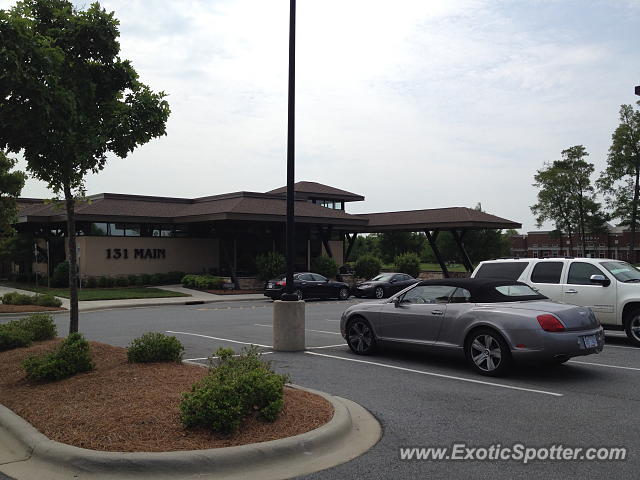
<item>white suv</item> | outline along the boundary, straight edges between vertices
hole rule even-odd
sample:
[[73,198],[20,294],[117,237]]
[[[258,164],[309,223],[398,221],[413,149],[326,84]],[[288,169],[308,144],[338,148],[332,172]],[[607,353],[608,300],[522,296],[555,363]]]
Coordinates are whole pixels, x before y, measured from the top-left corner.
[[628,263],[619,260],[584,258],[551,258],[545,259],[524,258],[492,260],[481,262],[470,276],[480,278],[506,278],[526,283],[537,291],[555,301],[588,307],[592,309],[601,323],[605,328],[624,329],[627,335],[636,345],[640,346],[640,271]]

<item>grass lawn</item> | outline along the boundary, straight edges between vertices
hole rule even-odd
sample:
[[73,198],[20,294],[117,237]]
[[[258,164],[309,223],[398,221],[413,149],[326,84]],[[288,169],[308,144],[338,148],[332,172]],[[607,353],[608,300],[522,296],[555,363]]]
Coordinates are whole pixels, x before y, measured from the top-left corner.
[[[83,288],[78,290],[79,301],[105,300],[152,298],[187,297],[191,295],[154,288],[135,287],[117,288]],[[38,293],[51,295],[64,298],[69,298],[69,289],[63,288],[58,288],[36,287],[32,284],[27,284],[11,282],[4,282],[1,286],[31,291]]]
[[[421,263],[419,268],[423,271],[441,271],[441,266],[437,263]],[[446,266],[450,272],[464,272],[466,271],[464,266],[460,264],[454,264]],[[383,268],[392,270],[396,269],[394,264],[384,264]]]

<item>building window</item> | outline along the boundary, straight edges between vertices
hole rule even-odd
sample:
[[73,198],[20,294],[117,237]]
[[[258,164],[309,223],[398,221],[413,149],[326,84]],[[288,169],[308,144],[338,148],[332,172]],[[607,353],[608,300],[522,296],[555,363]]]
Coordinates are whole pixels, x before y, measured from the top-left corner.
[[141,230],[140,225],[132,224],[130,225],[125,225],[125,236],[137,237],[141,236]]
[[120,223],[109,223],[109,235],[112,236],[124,236],[125,230],[125,228],[124,224]]

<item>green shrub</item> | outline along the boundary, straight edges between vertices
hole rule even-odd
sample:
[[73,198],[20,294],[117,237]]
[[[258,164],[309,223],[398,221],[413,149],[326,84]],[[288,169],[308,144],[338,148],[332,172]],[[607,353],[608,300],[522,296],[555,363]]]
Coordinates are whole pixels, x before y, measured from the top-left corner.
[[35,380],[42,380],[53,381],[63,379],[78,373],[89,371],[93,369],[94,365],[90,355],[90,344],[78,333],[71,333],[53,352],[38,356],[30,356],[21,363],[27,374],[28,378]]
[[52,279],[52,284],[54,287],[65,288],[69,287],[69,262],[65,261],[58,264],[55,268],[53,272]]
[[143,275],[136,275],[135,285],[138,286],[145,286],[144,279]]
[[62,301],[54,296],[47,294],[41,295],[36,295],[32,297],[35,305],[49,307],[62,307]]
[[119,276],[115,278],[115,284],[120,287],[128,287],[129,285],[129,280],[127,276]]
[[87,277],[85,281],[85,287],[88,288],[97,288],[98,286],[98,278],[94,277]]
[[198,275],[193,275],[189,274],[184,276],[181,281],[183,287],[188,288],[195,288],[195,280],[197,276]]
[[381,261],[376,257],[372,255],[361,255],[358,259],[355,264],[354,268],[354,272],[355,276],[361,278],[370,279],[376,276],[380,273],[381,265]]
[[97,278],[97,286],[100,288],[107,288],[108,284],[107,281],[107,277],[103,276]]
[[272,279],[285,272],[286,266],[285,257],[281,254],[277,252],[268,252],[270,253],[261,254],[256,257],[256,267],[259,279],[265,281]]
[[44,313],[36,313],[27,316],[21,319],[10,322],[11,323],[15,322],[15,326],[23,330],[29,334],[31,341],[40,341],[49,340],[55,338],[57,334],[57,330],[52,315]]
[[311,267],[312,271],[319,274],[329,278],[335,278],[338,271],[338,266],[332,258],[325,255],[313,259],[311,263]]
[[33,300],[31,295],[25,294],[21,294],[17,292],[10,292],[2,296],[2,303],[9,305],[30,305],[34,304],[34,300]]
[[168,275],[164,273],[157,273],[150,276],[150,284],[153,285],[164,285],[170,283],[168,280]]
[[144,286],[150,285],[152,284],[151,279],[151,275],[149,274],[142,274],[141,276],[140,274],[141,285]]
[[184,272],[176,271],[172,271],[167,274],[167,280],[169,284],[176,284],[180,283],[185,274]]
[[181,362],[184,351],[184,347],[176,337],[154,332],[149,332],[133,340],[127,349],[127,358],[130,363],[163,362]]
[[184,393],[180,406],[181,420],[186,427],[200,426],[222,433],[231,433],[237,429],[246,415],[253,411],[257,411],[260,418],[274,422],[283,407],[283,386],[289,380],[287,376],[274,373],[269,363],[265,362],[260,359],[257,347],[253,346],[244,350],[240,356],[234,358],[232,349],[219,349],[215,353],[219,358],[216,366],[212,367],[205,378],[193,385],[191,392]]
[[398,272],[405,273],[410,275],[414,277],[418,277],[420,270],[420,260],[419,256],[415,253],[411,252],[407,252],[397,256],[395,259],[395,266]]
[[14,322],[10,322],[6,324],[0,324],[0,351],[3,351],[21,347],[28,347],[31,343],[31,336],[28,331],[21,328]]
[[138,277],[137,275],[128,275],[127,277],[129,286],[133,286],[137,285],[137,281]]

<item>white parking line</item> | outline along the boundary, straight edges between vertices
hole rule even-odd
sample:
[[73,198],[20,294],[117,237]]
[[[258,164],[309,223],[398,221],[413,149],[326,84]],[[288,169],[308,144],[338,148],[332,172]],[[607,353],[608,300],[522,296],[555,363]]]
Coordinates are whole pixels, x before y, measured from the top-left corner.
[[527,388],[490,382],[467,378],[448,375],[418,370],[386,364],[345,357],[324,354],[306,351],[305,353],[307,354],[336,359],[366,364],[388,368],[415,373],[442,378],[444,378],[466,382],[480,384],[502,388],[530,392],[560,397],[564,394],[547,391]]
[[[305,331],[328,334],[337,335],[342,335],[338,332],[332,332],[319,330],[309,329],[305,329]],[[260,324],[254,324],[254,326],[256,326],[272,328],[272,325]]]
[[[209,357],[193,358],[188,359],[184,359],[184,361],[189,361],[208,360],[209,358],[213,359],[215,359],[220,358],[217,356],[213,356]],[[272,354],[275,352],[260,352],[259,355],[265,355]],[[241,354],[236,354],[232,356],[235,357],[239,357],[240,355]]]
[[612,365],[603,364],[587,362],[578,361],[572,360],[570,360],[566,363],[571,363],[589,365],[593,366],[604,367],[622,369],[640,371],[640,368]]
[[330,345],[320,346],[310,347],[306,347],[307,350],[314,349],[322,349],[335,347],[346,346],[348,345],[345,343],[342,344]]
[[184,332],[170,331],[166,331],[166,333],[170,333],[177,334],[194,336],[217,340],[227,342],[248,345],[253,345],[266,348],[274,348],[269,345],[264,345],[253,342],[245,342],[228,339],[210,336],[199,334]]
[[605,347],[608,348],[612,347],[615,348],[620,348],[629,349],[640,350],[638,347],[626,346],[617,345],[607,344],[605,341]]

